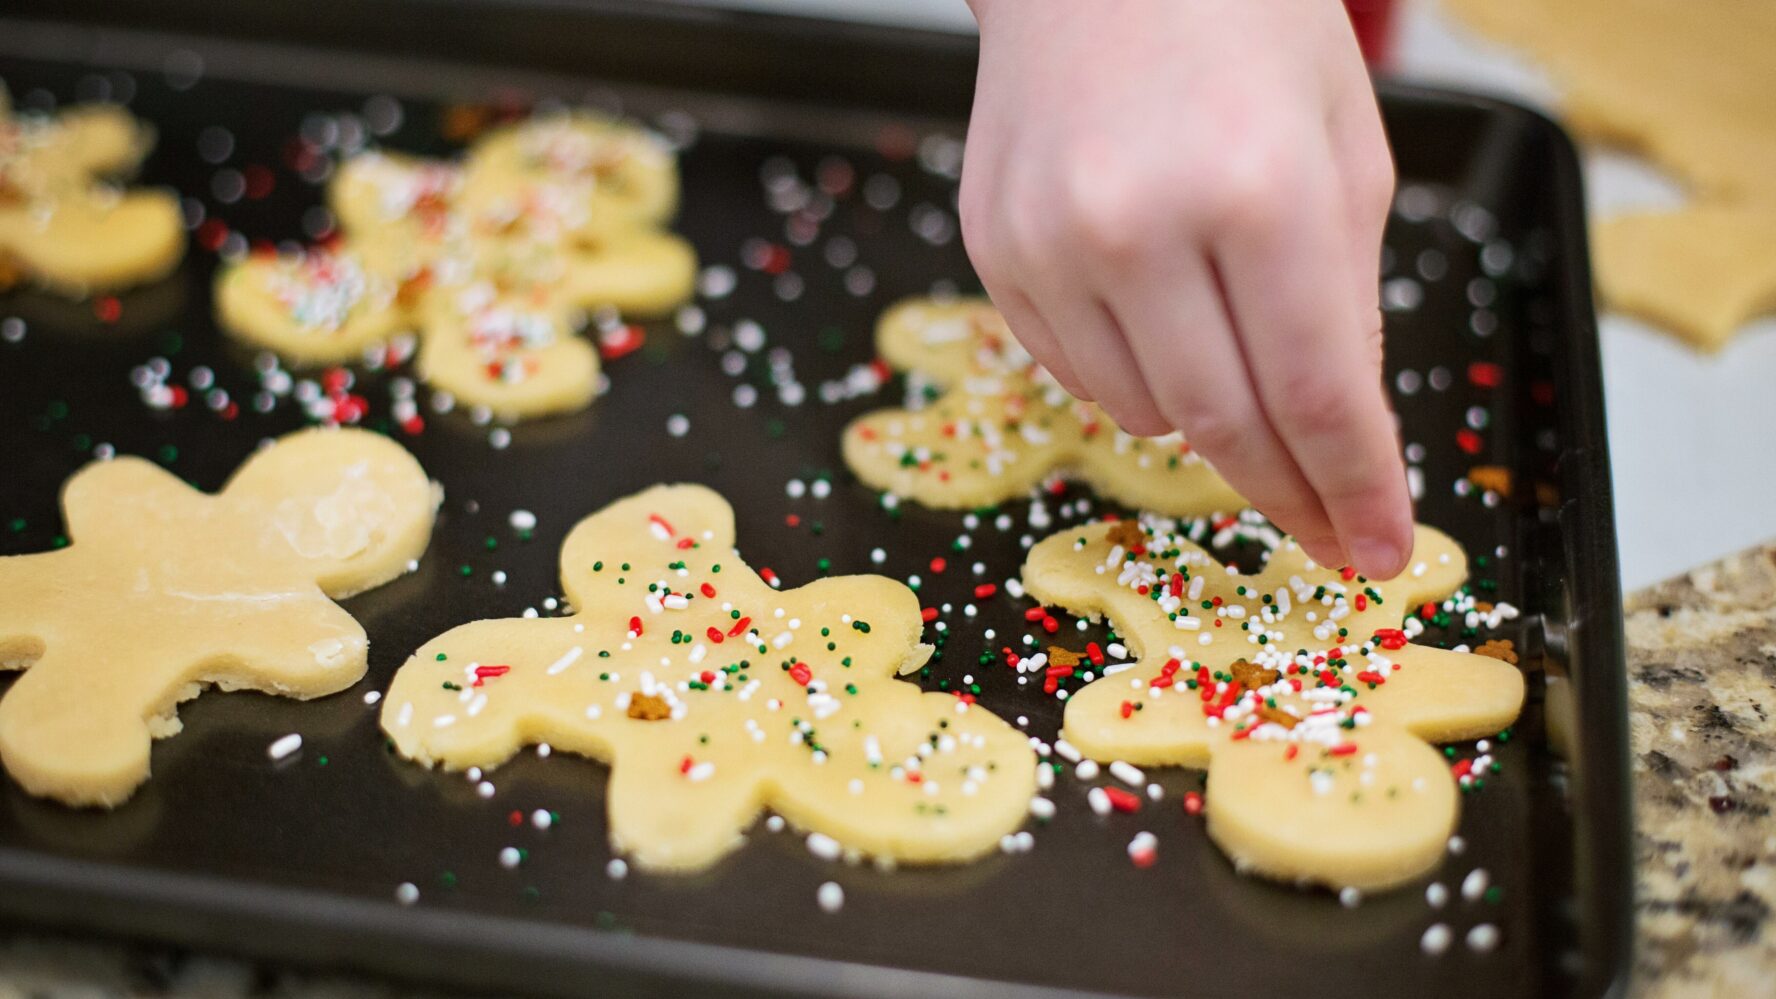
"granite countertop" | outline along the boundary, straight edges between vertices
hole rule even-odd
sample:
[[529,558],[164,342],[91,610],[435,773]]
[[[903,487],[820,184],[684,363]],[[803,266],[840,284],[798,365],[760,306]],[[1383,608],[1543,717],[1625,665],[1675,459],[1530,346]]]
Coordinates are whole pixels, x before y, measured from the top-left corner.
[[[1776,548],[1776,541],[1634,594],[1626,604],[1636,822],[1638,934],[1634,996],[1641,999],[1767,994],[1776,970],[1776,824],[1770,817],[1776,802]],[[283,996],[319,999],[417,996],[423,993],[351,976],[261,969],[243,961],[68,939],[14,936],[0,941],[0,999],[80,999],[165,994],[226,999]]]
[[1767,995],[1776,976],[1776,827],[1770,815],[1776,804],[1776,542],[1724,560],[1633,595],[1628,602],[1626,624],[1635,787],[1638,925],[1636,994],[1649,997]]

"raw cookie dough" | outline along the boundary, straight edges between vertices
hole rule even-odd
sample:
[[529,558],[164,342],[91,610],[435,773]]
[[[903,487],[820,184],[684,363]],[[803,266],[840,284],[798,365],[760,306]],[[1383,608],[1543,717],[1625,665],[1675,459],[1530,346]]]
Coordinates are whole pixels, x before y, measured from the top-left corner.
[[179,732],[176,706],[211,683],[225,690],[249,689],[303,699],[334,693],[355,684],[365,673],[367,640],[362,626],[332,601],[375,587],[401,574],[426,548],[438,496],[417,462],[398,445],[364,430],[311,430],[288,435],[249,458],[217,495],[200,493],[150,462],[130,456],[88,465],[68,481],[61,496],[71,546],[45,553],[0,558],[0,669],[27,669],[0,702],[0,763],[27,792],[74,805],[116,806],[149,776],[149,742]]
[[562,548],[562,585],[575,613],[563,618],[486,620],[458,627],[427,643],[401,668],[383,702],[382,725],[402,755],[428,765],[493,768],[531,742],[592,757],[611,765],[608,808],[613,846],[647,870],[689,871],[705,867],[739,845],[744,831],[766,807],[847,850],[913,864],[961,861],[986,853],[1023,822],[1034,788],[1035,757],[1025,737],[982,707],[896,679],[926,661],[920,610],[911,590],[876,575],[828,578],[782,593],[767,584],[735,553],[733,511],[721,496],[699,485],[658,486],[609,506],[577,524]]
[[1067,700],[1062,736],[1093,760],[1208,768],[1207,831],[1238,866],[1272,878],[1370,890],[1394,887],[1437,864],[1459,814],[1455,782],[1443,757],[1428,744],[1493,734],[1514,721],[1525,693],[1519,670],[1498,659],[1410,644],[1402,616],[1455,591],[1466,577],[1466,559],[1451,538],[1421,524],[1407,572],[1385,584],[1315,566],[1292,541],[1285,541],[1259,575],[1234,575],[1180,532],[1179,522],[1153,518],[1069,529],[1037,543],[1025,563],[1022,582],[1033,597],[1080,614],[1110,618],[1137,664],[1086,685]]
[[415,328],[421,336],[418,371],[429,384],[505,417],[516,418],[583,409],[595,395],[600,361],[591,343],[576,334],[589,310],[609,306],[625,313],[659,314],[688,298],[695,278],[695,255],[687,243],[661,229],[677,203],[677,172],[671,152],[645,131],[584,113],[536,118],[486,134],[459,165],[383,153],[365,153],[343,163],[329,188],[329,201],[344,234],[335,244],[291,256],[257,256],[224,269],[217,284],[217,310],[225,329],[299,363],[345,363],[397,333]]
[[104,183],[100,178],[133,172],[152,145],[152,133],[119,106],[79,105],[57,115],[13,114],[5,91],[0,88],[0,290],[25,278],[75,297],[156,280],[171,271],[182,257],[185,239],[178,200],[168,192],[126,190]]
[[1692,203],[1673,212],[1638,212],[1603,221],[1595,230],[1599,286],[1609,305],[1661,324],[1700,347],[1718,350],[1747,321],[1776,307],[1776,58],[1776,5],[1763,0],[1447,0],[1452,10],[1480,31],[1530,51],[1564,89],[1566,119],[1584,135],[1641,152],[1689,186]]
[[886,363],[925,380],[942,393],[922,408],[883,410],[860,417],[843,432],[845,462],[866,485],[938,508],[968,508],[992,505],[1025,494],[1055,470],[1070,470],[1107,497],[1131,506],[1179,516],[1238,510],[1247,504],[1177,435],[1144,439],[1122,433],[1096,405],[1073,400],[1013,339],[999,314],[984,298],[952,300],[911,299],[885,312],[877,328],[877,350]]

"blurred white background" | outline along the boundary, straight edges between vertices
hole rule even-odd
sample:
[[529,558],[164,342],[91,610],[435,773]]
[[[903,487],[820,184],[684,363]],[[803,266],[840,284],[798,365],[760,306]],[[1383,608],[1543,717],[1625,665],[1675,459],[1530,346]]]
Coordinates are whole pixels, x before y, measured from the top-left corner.
[[[1668,335],[1618,315],[1603,315],[1602,341],[1623,580],[1627,589],[1639,588],[1776,535],[1776,316],[1752,324],[1718,355],[1702,356]],[[1542,107],[1558,115],[1558,91],[1529,63],[1450,22],[1431,0],[1402,0],[1395,37],[1393,74],[1403,79],[1491,93]],[[973,20],[962,0],[693,0],[716,5],[742,6],[972,32]],[[1589,205],[1594,215],[1629,206],[1675,204],[1682,196],[1676,185],[1630,157],[1592,150],[1585,156]]]

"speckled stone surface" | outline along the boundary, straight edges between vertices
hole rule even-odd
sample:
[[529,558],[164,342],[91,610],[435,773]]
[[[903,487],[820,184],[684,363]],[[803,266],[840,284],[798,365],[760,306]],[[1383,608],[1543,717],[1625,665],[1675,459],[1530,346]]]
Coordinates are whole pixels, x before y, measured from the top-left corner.
[[[1776,734],[1776,542],[1633,595],[1627,603],[1632,749],[1636,794],[1639,930],[1634,991],[1635,999],[1746,998],[1776,994]],[[233,959],[176,954],[160,949],[0,934],[0,999],[86,999],[170,995],[223,999],[282,997],[301,999],[405,999],[433,994],[350,976],[267,970]]]
[[1647,998],[1776,995],[1776,809],[1776,546],[1774,542],[1633,595],[1628,604],[1627,631],[1637,837],[1639,929],[1636,994]]

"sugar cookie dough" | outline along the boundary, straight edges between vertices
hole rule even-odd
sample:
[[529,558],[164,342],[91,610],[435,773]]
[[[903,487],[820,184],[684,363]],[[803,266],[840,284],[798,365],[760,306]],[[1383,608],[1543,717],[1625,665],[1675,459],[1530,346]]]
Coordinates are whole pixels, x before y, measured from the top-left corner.
[[709,865],[741,843],[743,833],[765,808],[849,851],[909,863],[959,862],[989,851],[1022,823],[1034,790],[1035,757],[1025,737],[985,709],[946,693],[925,693],[895,676],[921,666],[932,650],[919,642],[923,624],[914,594],[896,581],[874,576],[832,577],[781,593],[768,585],[735,553],[733,511],[722,497],[702,486],[659,486],[612,504],[574,527],[562,549],[562,585],[575,613],[561,618],[485,620],[456,628],[427,643],[401,668],[383,701],[382,725],[401,755],[429,765],[494,767],[527,744],[542,742],[610,764],[608,809],[613,846],[647,870],[690,871]]
[[1513,722],[1524,698],[1524,682],[1516,667],[1498,659],[1409,644],[1416,621],[1400,626],[1404,614],[1455,591],[1466,577],[1466,559],[1451,538],[1419,525],[1408,571],[1385,584],[1315,566],[1291,540],[1275,551],[1262,574],[1237,576],[1179,532],[1178,521],[1150,518],[1069,529],[1037,543],[1024,564],[1023,583],[1033,597],[1083,615],[1108,616],[1122,636],[1136,665],[1088,684],[1069,698],[1061,735],[1092,760],[1208,768],[1208,834],[1241,867],[1271,878],[1369,890],[1399,885],[1436,865],[1458,817],[1457,790],[1444,758],[1428,744],[1493,734]]
[[122,108],[110,105],[81,105],[55,115],[13,114],[6,92],[0,88],[0,289],[26,279],[76,297],[156,280],[171,271],[182,258],[185,239],[178,200],[167,192],[123,189],[101,180],[134,171],[151,146],[151,132]]
[[914,299],[898,304],[883,315],[877,329],[877,350],[886,363],[928,382],[939,392],[927,406],[879,411],[857,419],[844,432],[842,446],[847,465],[867,485],[938,508],[967,508],[991,505],[1022,495],[1057,469],[1075,473],[1102,494],[1127,505],[1178,516],[1237,510],[1247,505],[1179,435],[1141,439],[1120,431],[1096,405],[1073,400],[1013,339],[999,314],[984,298],[952,300]]
[[382,436],[355,430],[311,430],[288,435],[248,459],[217,495],[199,493],[149,461],[129,457],[93,463],[68,480],[61,499],[72,545],[46,553],[0,557],[0,669],[26,669],[0,702],[0,763],[27,792],[74,805],[116,806],[149,776],[149,742],[179,732],[176,706],[212,684],[224,690],[249,689],[303,699],[334,693],[356,683],[366,671],[366,632],[332,600],[370,589],[400,575],[426,547],[437,503],[436,491],[411,455]]
[[416,329],[421,336],[418,371],[433,386],[514,419],[584,408],[595,394],[600,361],[591,343],[577,334],[589,310],[602,307],[643,314],[661,314],[691,295],[696,257],[687,243],[661,229],[676,205],[678,180],[673,156],[657,139],[642,130],[586,114],[563,114],[533,119],[487,133],[459,164],[371,152],[344,162],[329,187],[329,201],[345,236],[333,246],[312,248],[299,255],[255,257],[225,268],[217,280],[217,308],[222,324],[235,335],[301,363],[346,363],[396,333]]
[[1599,286],[1608,304],[1665,326],[1699,347],[1718,349],[1747,321],[1776,307],[1776,58],[1776,6],[1762,0],[1447,0],[1452,10],[1480,31],[1530,51],[1564,90],[1564,111],[1572,126],[1590,138],[1633,148],[1673,174],[1689,188],[1691,203],[1673,212],[1635,212],[1602,221],[1594,230]]

